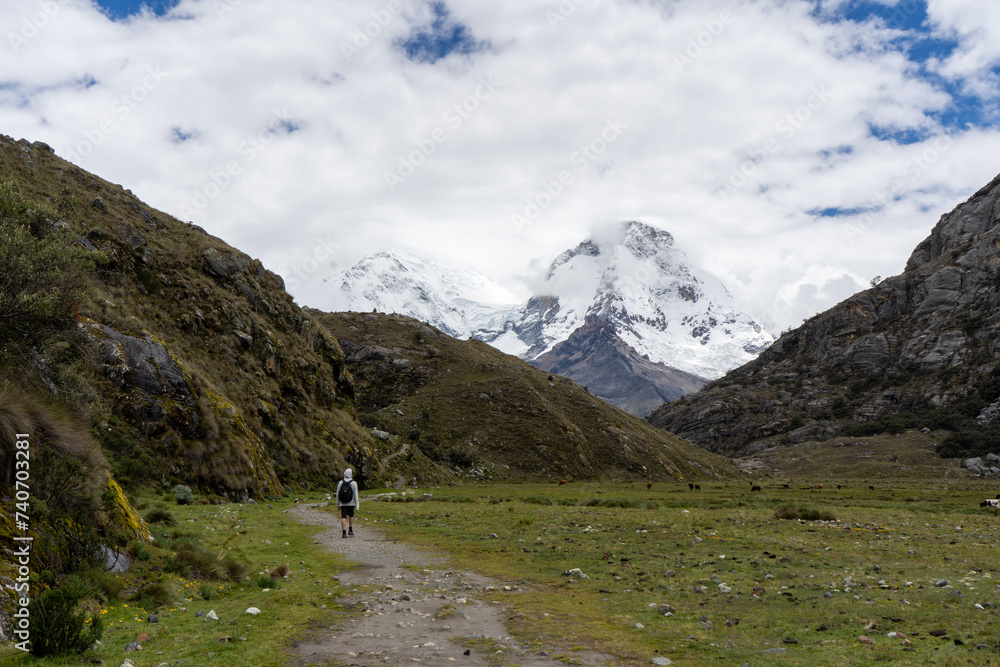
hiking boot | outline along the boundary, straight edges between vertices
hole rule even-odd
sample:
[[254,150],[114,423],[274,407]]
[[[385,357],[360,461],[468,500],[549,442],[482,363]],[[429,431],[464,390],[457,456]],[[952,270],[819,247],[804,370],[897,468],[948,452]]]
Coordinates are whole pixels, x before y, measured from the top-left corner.
[[348,529],[348,535],[350,536],[354,536],[353,527],[352,527]]
[[347,533],[346,531],[342,531],[342,538],[347,538]]

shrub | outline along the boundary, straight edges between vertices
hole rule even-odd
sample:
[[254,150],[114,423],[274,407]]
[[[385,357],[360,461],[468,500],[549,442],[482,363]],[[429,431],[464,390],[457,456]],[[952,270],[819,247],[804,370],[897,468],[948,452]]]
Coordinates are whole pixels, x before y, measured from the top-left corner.
[[240,582],[247,576],[247,566],[243,563],[228,555],[223,560],[222,564],[225,574],[224,578],[233,582]]
[[256,580],[256,585],[261,588],[275,588],[277,585],[277,581],[270,577],[264,575],[260,575]]
[[10,345],[21,347],[42,343],[57,331],[68,329],[75,325],[77,313],[76,302],[88,282],[88,275],[94,264],[88,252],[72,245],[69,239],[52,231],[46,211],[33,208],[14,181],[0,182],[0,320],[5,324],[0,331],[0,348]]
[[172,491],[175,501],[180,505],[186,505],[191,504],[194,499],[193,491],[188,486],[179,484],[173,487]]
[[151,557],[151,553],[146,544],[138,540],[134,540],[129,545],[127,551],[130,556],[135,560],[140,561],[148,561]]
[[203,600],[212,600],[214,593],[214,587],[209,584],[200,584],[199,591],[200,595]]
[[131,598],[137,601],[143,609],[150,610],[169,605],[174,599],[174,593],[167,584],[161,581],[157,581],[146,585],[137,591]]
[[289,569],[285,563],[274,568],[269,574],[270,578],[275,579],[275,580],[284,578],[288,575]]
[[103,636],[103,623],[99,616],[94,616],[85,631],[86,620],[85,613],[77,613],[75,609],[83,594],[79,588],[68,586],[47,591],[31,602],[30,611],[32,622],[31,644],[30,649],[32,655],[38,658],[73,653],[82,653]]
[[171,526],[175,525],[175,520],[171,513],[164,509],[156,508],[147,513],[145,519],[148,524],[155,524],[167,526]]

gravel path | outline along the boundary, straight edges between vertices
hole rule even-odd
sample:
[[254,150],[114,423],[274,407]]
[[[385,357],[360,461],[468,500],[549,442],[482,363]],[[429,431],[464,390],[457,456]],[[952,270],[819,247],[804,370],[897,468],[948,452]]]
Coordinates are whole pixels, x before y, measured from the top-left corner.
[[[314,664],[364,666],[422,663],[432,665],[474,665],[501,664],[525,667],[553,667],[564,664],[537,648],[529,651],[508,635],[503,620],[507,610],[490,600],[490,592],[505,586],[473,572],[443,569],[444,559],[389,540],[373,529],[355,523],[356,537],[345,539],[341,537],[339,518],[330,513],[312,509],[322,505],[302,505],[287,511],[294,519],[304,524],[330,527],[314,538],[318,543],[353,560],[360,568],[343,573],[339,580],[349,592],[339,601],[360,613],[346,623],[321,632],[297,647],[301,666]],[[575,652],[571,655],[581,664],[595,666],[611,664],[611,657],[590,653]],[[491,638],[490,656],[464,647],[466,640]]]

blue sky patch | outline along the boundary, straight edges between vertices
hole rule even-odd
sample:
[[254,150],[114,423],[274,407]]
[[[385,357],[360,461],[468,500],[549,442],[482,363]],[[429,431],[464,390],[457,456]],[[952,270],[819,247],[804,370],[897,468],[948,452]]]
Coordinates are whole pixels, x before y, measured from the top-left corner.
[[113,19],[121,19],[139,13],[143,7],[147,7],[156,15],[161,16],[178,4],[179,0],[98,0],[97,4]]
[[186,142],[190,140],[199,138],[201,133],[196,130],[185,130],[179,127],[172,127],[171,132],[170,139],[172,143],[178,144]]
[[433,17],[431,24],[417,28],[404,40],[400,40],[396,43],[406,54],[408,58],[412,61],[432,64],[452,54],[470,55],[488,48],[489,44],[475,38],[470,29],[465,25],[452,19],[448,8],[443,2],[435,1],[430,4]]
[[866,207],[840,208],[842,207],[831,207],[823,209],[813,209],[806,212],[809,216],[831,218],[856,216],[861,214],[878,210],[878,208]]

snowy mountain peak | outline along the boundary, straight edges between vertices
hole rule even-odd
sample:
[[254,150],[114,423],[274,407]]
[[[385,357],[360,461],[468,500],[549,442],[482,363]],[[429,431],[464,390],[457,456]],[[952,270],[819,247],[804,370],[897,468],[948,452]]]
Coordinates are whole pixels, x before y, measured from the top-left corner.
[[394,250],[380,252],[364,257],[353,266],[325,280],[333,286],[329,307],[335,310],[395,312],[415,317],[431,324],[454,337],[468,338],[475,330],[490,326],[493,319],[506,317],[507,312],[517,307],[517,297],[488,277],[472,269],[450,265],[446,267],[433,260],[409,251]]
[[630,354],[633,360],[686,373],[687,383],[716,378],[757,356],[774,339],[738,307],[730,293],[716,277],[690,265],[670,233],[639,221],[631,221],[599,231],[577,246],[558,255],[551,264],[539,294],[518,306],[509,291],[472,269],[447,268],[415,254],[398,251],[378,253],[361,259],[356,265],[327,280],[334,286],[333,308],[346,310],[395,312],[419,318],[458,338],[473,337],[531,362],[542,358],[554,367],[560,365],[560,347],[578,330],[590,332],[586,342],[578,340],[562,352],[578,356],[613,335],[618,339],[615,365]]

